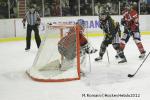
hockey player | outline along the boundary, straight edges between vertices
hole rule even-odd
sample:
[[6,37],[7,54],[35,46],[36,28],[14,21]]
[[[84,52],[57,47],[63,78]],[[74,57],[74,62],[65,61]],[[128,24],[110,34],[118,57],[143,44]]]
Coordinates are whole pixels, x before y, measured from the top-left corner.
[[117,63],[122,63],[127,62],[125,55],[124,57],[124,53],[120,48],[120,40],[119,42],[121,34],[120,27],[118,22],[114,22],[114,21],[109,14],[109,12],[105,10],[103,10],[99,16],[100,26],[100,28],[104,31],[105,35],[100,47],[99,57],[95,58],[95,61],[103,60],[102,59],[107,47],[108,47],[109,44],[112,44],[113,48],[116,50],[117,54],[121,59],[122,60]]
[[[76,57],[76,41],[77,43],[76,37],[77,35],[75,30],[76,30],[75,28],[71,28],[67,33],[67,35],[61,39],[58,43],[58,50],[60,54],[64,57],[64,59],[62,63],[61,69],[66,69],[65,67],[69,65],[64,65],[69,62],[71,64],[72,62],[72,60],[73,62]],[[86,67],[88,67],[85,64],[86,59],[86,55],[89,54],[95,53],[97,50],[98,49],[94,49],[88,41],[87,39],[84,35],[84,31],[86,26],[85,25],[85,21],[83,19],[79,19],[76,23],[77,27],[79,24],[80,30],[79,34],[80,48],[80,59],[81,69],[80,69],[82,73],[82,74],[88,72]]]
[[128,5],[125,6],[125,9],[123,13],[123,18],[121,19],[121,23],[124,27],[124,32],[123,36],[121,40],[121,44],[120,45],[122,50],[124,50],[126,43],[130,40],[128,39],[132,36],[134,41],[135,41],[136,44],[140,53],[139,59],[140,58],[144,58],[146,51],[145,51],[141,41],[141,37],[139,27],[139,17],[137,12],[133,7],[128,4]]
[[[75,49],[76,51],[75,47],[76,49],[76,37],[75,28],[71,28],[67,33],[67,35],[60,40],[58,44],[58,49],[61,55],[62,54],[64,56],[68,59],[74,59],[76,54]],[[85,22],[83,19],[79,19],[76,23],[76,25],[79,25],[80,27],[79,39],[80,41],[80,49],[81,55],[86,53],[88,54],[95,53],[97,50],[92,47],[85,36],[84,37]],[[66,45],[68,46],[65,46]]]

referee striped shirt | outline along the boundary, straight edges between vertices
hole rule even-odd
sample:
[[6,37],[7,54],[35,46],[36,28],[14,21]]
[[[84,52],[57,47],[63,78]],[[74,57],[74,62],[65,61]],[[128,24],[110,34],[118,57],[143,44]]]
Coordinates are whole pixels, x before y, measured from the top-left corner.
[[29,11],[28,10],[24,18],[23,19],[24,23],[27,19],[27,23],[30,25],[40,24],[40,17],[38,12],[36,11],[35,11],[32,13]]

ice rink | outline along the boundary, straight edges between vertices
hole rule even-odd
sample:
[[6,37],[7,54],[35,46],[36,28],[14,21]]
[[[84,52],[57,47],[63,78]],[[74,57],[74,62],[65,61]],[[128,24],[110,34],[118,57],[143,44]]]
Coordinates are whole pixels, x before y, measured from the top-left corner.
[[[0,100],[149,100],[150,96],[150,58],[149,56],[135,77],[131,78],[126,77],[129,74],[133,74],[140,65],[144,61],[138,58],[139,52],[132,38],[131,38],[126,47],[124,52],[128,62],[124,64],[117,64],[118,60],[115,57],[116,53],[114,49],[113,49],[111,45],[108,47],[108,51],[110,60],[110,63],[108,63],[106,53],[103,60],[99,62],[95,62],[94,59],[98,56],[98,52],[91,55],[91,72],[86,77],[82,77],[81,80],[67,82],[55,83],[50,83],[36,82],[32,80],[26,75],[25,71],[32,66],[37,50],[36,45],[34,39],[32,42],[32,49],[28,52],[24,52],[25,45],[25,41],[10,42],[0,43]],[[146,54],[148,54],[150,50],[150,36],[147,35],[142,36],[142,41],[146,51]],[[99,47],[103,38],[104,37],[94,37],[89,39],[92,45],[99,50]],[[130,97],[122,97],[117,95],[125,95],[132,96]]]

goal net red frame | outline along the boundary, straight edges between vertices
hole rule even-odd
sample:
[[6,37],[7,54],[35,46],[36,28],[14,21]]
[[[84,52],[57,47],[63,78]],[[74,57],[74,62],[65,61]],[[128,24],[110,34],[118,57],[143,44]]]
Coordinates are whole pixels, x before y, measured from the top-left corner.
[[[47,24],[46,29],[46,31],[43,40],[37,53],[33,64],[31,68],[26,71],[26,72],[31,79],[35,81],[44,82],[62,82],[76,80],[80,80],[80,41],[80,36],[79,38],[80,30],[80,26],[75,24],[52,24],[54,25]],[[66,60],[64,56],[61,54],[60,53],[58,49],[58,42],[63,38],[66,36],[67,32],[70,29],[74,29],[75,37],[75,48],[74,50],[75,54],[76,54],[74,59],[70,60]],[[62,68],[62,66],[64,67],[65,65],[65,68]],[[67,30],[66,32],[64,31]],[[56,40],[58,41],[55,41]]]

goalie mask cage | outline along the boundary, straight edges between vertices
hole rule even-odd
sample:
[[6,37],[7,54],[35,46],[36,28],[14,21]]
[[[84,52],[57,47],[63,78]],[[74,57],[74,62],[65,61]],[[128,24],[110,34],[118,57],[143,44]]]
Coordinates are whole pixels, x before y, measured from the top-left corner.
[[[80,42],[79,38],[80,26],[76,25],[63,24],[59,24],[49,25],[49,23],[46,27],[46,30],[45,35],[38,51],[34,61],[32,67],[26,71],[30,78],[31,78],[36,81],[45,82],[62,82],[66,81],[79,80],[80,78]],[[65,44],[68,47],[66,52],[62,52],[66,54],[64,55],[69,55],[67,59],[67,56],[62,56],[61,48],[59,51],[59,46],[58,48],[59,43],[64,42],[65,40],[67,44],[63,43],[61,44]],[[71,28],[75,29],[74,36],[70,37],[73,39],[69,39],[67,40],[67,31]],[[70,59],[68,58],[71,57]],[[66,39],[63,39],[64,38]]]

